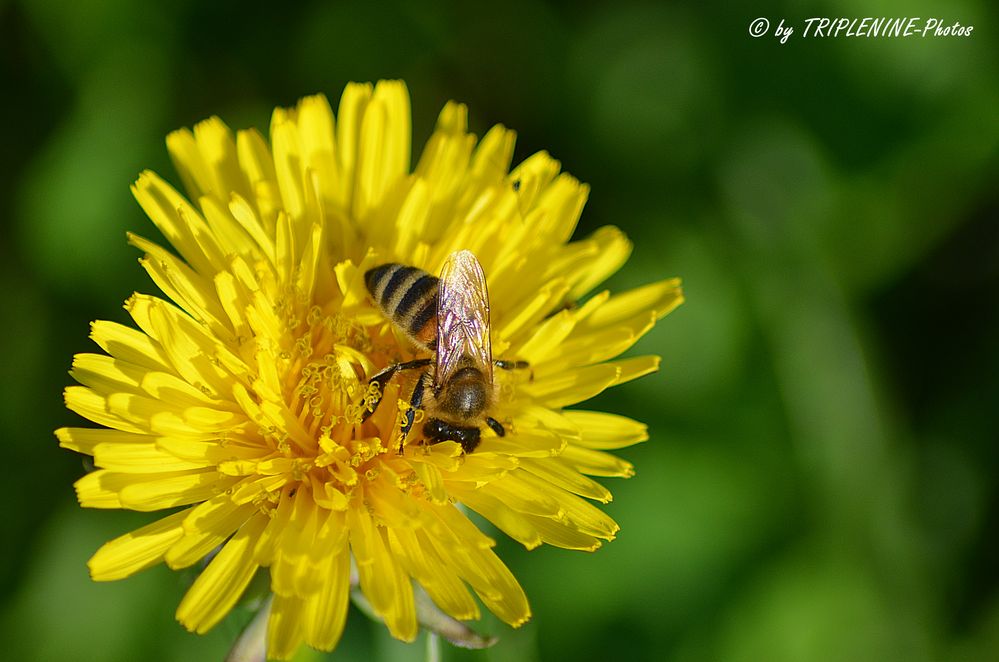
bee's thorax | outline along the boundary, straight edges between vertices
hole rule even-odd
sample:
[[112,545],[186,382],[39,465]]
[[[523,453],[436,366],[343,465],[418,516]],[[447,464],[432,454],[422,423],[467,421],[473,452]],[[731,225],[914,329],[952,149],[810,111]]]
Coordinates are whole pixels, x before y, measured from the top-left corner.
[[478,367],[467,366],[460,369],[444,384],[440,388],[436,394],[437,408],[441,414],[459,421],[465,421],[480,416],[491,404],[491,394],[488,381],[485,374]]

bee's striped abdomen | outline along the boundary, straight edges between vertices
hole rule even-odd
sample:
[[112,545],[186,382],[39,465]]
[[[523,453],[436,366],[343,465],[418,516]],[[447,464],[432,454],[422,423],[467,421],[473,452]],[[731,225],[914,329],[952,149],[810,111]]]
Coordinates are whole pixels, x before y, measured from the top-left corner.
[[388,263],[369,270],[365,273],[365,284],[372,298],[386,316],[417,343],[425,348],[432,350],[436,347],[437,325],[437,296],[439,279],[420,269],[395,263]]

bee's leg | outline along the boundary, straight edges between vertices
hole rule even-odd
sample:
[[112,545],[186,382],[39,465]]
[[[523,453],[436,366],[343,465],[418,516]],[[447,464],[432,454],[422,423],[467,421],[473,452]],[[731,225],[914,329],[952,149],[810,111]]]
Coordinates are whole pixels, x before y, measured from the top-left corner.
[[[530,365],[529,362],[522,360],[508,361],[510,360],[494,360],[493,363],[496,367],[506,370],[519,370],[530,369]],[[529,380],[533,382],[534,376],[532,368],[530,371]]]
[[478,446],[480,442],[480,430],[475,426],[474,428],[457,428],[455,431],[456,441],[458,441],[462,447],[463,451],[466,455],[472,453]]
[[410,402],[410,407],[406,414],[406,422],[402,428],[401,433],[399,451],[400,456],[403,452],[405,439],[414,424],[415,418],[415,411],[422,406],[427,381],[429,378],[429,373],[424,371],[421,375],[414,389]]
[[[384,392],[385,387],[395,374],[399,371],[426,367],[431,364],[432,359],[426,358],[402,363],[393,364],[387,367],[372,377],[368,382],[369,386],[373,383],[378,385],[379,399]],[[373,407],[369,410],[365,411],[362,417],[362,422],[367,420],[373,413],[380,401],[376,400]]]
[[504,437],[506,433],[505,429],[501,423],[495,419],[491,417],[486,417],[486,422],[489,427],[500,437]]

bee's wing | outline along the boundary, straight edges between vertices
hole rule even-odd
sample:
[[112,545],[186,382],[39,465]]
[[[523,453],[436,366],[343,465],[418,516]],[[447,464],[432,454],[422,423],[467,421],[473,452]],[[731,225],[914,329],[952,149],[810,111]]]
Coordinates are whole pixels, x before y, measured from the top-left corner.
[[466,355],[492,382],[492,369],[489,304],[486,282],[481,266],[471,251],[464,250],[450,254],[441,271],[438,291],[437,342],[437,354],[435,374],[435,388],[443,385],[457,369]]

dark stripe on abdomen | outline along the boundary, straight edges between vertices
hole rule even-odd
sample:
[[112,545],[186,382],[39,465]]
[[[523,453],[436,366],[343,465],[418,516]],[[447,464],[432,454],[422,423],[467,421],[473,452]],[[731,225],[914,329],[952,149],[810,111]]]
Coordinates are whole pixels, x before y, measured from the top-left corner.
[[364,278],[366,287],[372,298],[378,300],[377,293],[378,287],[389,274],[402,265],[388,263],[376,267],[366,271]]
[[416,272],[420,270],[413,267],[401,266],[390,277],[379,297],[379,302],[382,306],[386,307],[396,293],[400,286]]
[[437,287],[439,279],[426,273],[413,283],[400,299],[394,311],[394,317],[401,319],[413,312],[419,311],[422,305],[430,298],[436,299],[437,295]]
[[438,308],[437,307],[437,297],[433,296],[426,302],[422,308],[415,313],[409,322],[407,330],[410,334],[432,349],[436,344],[436,325]]

